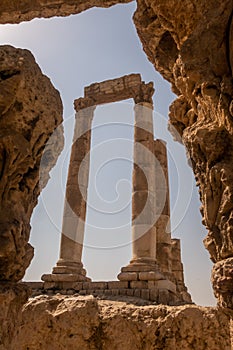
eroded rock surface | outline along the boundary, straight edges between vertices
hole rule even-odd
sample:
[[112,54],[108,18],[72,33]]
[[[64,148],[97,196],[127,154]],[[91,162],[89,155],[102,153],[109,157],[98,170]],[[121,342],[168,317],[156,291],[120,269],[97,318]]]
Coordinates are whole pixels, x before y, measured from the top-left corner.
[[16,332],[17,328],[22,321],[22,307],[27,301],[29,295],[28,288],[22,285],[11,283],[0,283],[0,303],[1,307],[0,318],[0,350],[8,350],[11,342]]
[[150,350],[176,350],[180,349],[187,350],[193,349],[204,350],[231,350],[230,329],[230,320],[228,315],[222,311],[214,308],[207,308],[192,306],[171,307],[159,305],[140,305],[140,300],[128,298],[127,302],[122,302],[110,300],[98,300],[92,297],[66,297],[59,295],[52,297],[42,296],[29,300],[23,309],[21,324],[9,350],[38,350],[42,349],[53,350],[73,349],[78,350],[100,349],[105,350],[133,350],[137,349]]
[[[232,300],[233,270],[232,262],[233,252],[233,184],[232,178],[233,146],[233,127],[232,123],[233,111],[233,104],[232,100],[233,92],[232,76],[233,62],[233,29],[232,18],[233,4],[231,0],[203,0],[199,1],[191,0],[137,0],[138,7],[134,19],[137,30],[145,51],[149,59],[164,77],[171,82],[173,90],[178,96],[177,100],[172,104],[170,111],[170,129],[179,134],[187,148],[199,188],[202,207],[203,222],[209,231],[204,243],[210,254],[212,261],[217,264],[213,269],[213,276],[214,288],[221,304],[233,308]],[[15,1],[3,0],[0,5],[0,23],[16,23],[38,17],[48,17],[78,13],[88,8],[95,6],[107,7],[117,3],[130,2],[126,0],[95,0],[91,1],[57,0],[51,0]],[[10,104],[13,97],[16,81],[19,77],[15,74],[11,78],[14,83],[11,91],[4,100]],[[13,235],[7,235],[1,246],[14,246]],[[25,261],[29,261],[32,254],[31,249],[27,245],[27,252],[23,254]],[[26,148],[19,136],[17,148]],[[221,271],[227,271],[227,278],[219,278]],[[14,272],[12,276],[8,274],[6,278],[13,278]],[[219,271],[219,262],[222,263]],[[20,265],[14,269],[20,269]],[[15,107],[21,109],[19,105]]]
[[56,16],[67,16],[71,14],[76,14],[93,7],[101,7],[106,8],[116,4],[123,3],[127,3],[133,0],[89,0],[85,1],[81,0],[25,0],[23,1],[1,0],[0,7],[0,23],[19,23],[23,21],[27,21],[32,19],[36,17],[42,17],[44,18]]
[[[229,0],[181,0],[138,0],[138,7],[134,19],[145,52],[158,71],[169,81],[178,97],[171,107],[170,118],[171,131],[173,126],[187,147],[200,191],[203,220],[209,231],[205,243],[214,263],[212,278],[215,293],[220,305],[233,309],[233,189],[232,185],[233,137],[233,101],[232,71],[233,67],[233,32],[232,17],[233,3]],[[21,309],[29,294],[21,286],[1,284],[0,296],[1,310],[0,350],[75,349],[159,349],[186,349],[231,350],[231,345],[230,315],[226,310],[193,306],[170,307],[166,306],[136,306],[125,302],[99,301],[90,297],[84,297],[43,296],[32,299]],[[8,46],[0,48],[0,195],[1,202],[0,223],[0,280],[20,280],[33,255],[33,249],[28,243],[30,228],[29,221],[40,191],[39,180],[40,161],[45,144],[56,127],[61,121],[62,108],[59,95],[47,78],[43,76],[30,53],[25,50],[18,50]],[[102,0],[85,1],[63,0],[35,0],[16,1],[2,0],[0,6],[0,23],[16,23],[38,17],[48,17],[78,13],[93,6],[107,7],[117,3],[130,1]],[[48,179],[48,172],[62,146],[62,136],[57,135],[46,151],[43,187]]]
[[233,34],[232,17],[233,3],[229,0],[208,1],[180,0],[138,0],[138,8],[134,17],[135,23],[145,51],[148,57],[158,71],[168,80],[172,83],[173,90],[178,96],[177,100],[173,103],[170,109],[170,128],[173,134],[179,134],[187,148],[199,189],[202,203],[201,211],[204,225],[208,228],[208,234],[204,242],[214,263],[221,262],[222,271],[228,270],[227,278],[219,278],[219,269],[214,267],[213,274],[214,287],[220,303],[233,308],[233,266],[232,262],[233,252],[233,128],[233,102],[232,65],[233,49],[232,32]]
[[[30,220],[32,212],[36,204],[40,192],[47,182],[49,177],[49,171],[53,166],[63,146],[63,136],[61,128],[51,139],[52,132],[62,122],[62,105],[59,93],[53,86],[48,78],[42,74],[31,53],[27,50],[17,49],[10,46],[0,46],[0,199],[1,203],[0,220],[0,281],[17,281],[22,278],[33,256],[33,249],[28,242],[30,231]],[[45,146],[50,137],[50,142],[46,149],[46,153],[43,159],[43,167],[40,163]],[[43,176],[43,181],[39,181],[40,170]]]

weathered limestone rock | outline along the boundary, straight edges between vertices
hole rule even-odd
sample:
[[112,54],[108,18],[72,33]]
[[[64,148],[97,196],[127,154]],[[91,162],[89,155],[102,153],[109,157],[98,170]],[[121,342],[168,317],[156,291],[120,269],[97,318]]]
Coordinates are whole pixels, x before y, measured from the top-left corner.
[[98,300],[92,297],[66,297],[59,295],[52,297],[42,296],[29,300],[23,309],[21,326],[18,327],[16,336],[7,350],[24,350],[28,349],[39,350],[43,349],[54,350],[77,349],[130,350],[139,349],[152,350],[190,349],[207,350],[231,350],[230,329],[230,319],[228,315],[219,309],[190,306],[171,307],[158,305],[156,306],[143,304],[135,298],[128,298],[121,301],[107,300]]
[[[233,191],[232,184],[232,126],[233,104],[232,100],[233,90],[232,81],[233,59],[233,34],[232,15],[233,5],[231,0],[208,1],[204,0],[197,2],[193,0],[137,0],[138,8],[134,17],[135,24],[144,49],[148,57],[158,71],[171,82],[173,90],[179,97],[171,106],[170,123],[183,138],[183,142],[187,147],[199,188],[202,204],[203,221],[208,230],[208,235],[205,241],[205,245],[209,251],[213,262],[223,261],[233,256],[232,195]],[[80,12],[93,6],[100,6],[107,7],[117,3],[130,1],[100,0],[88,2],[70,0],[30,1],[13,2],[8,0],[3,0],[0,5],[0,23],[18,22],[36,17],[48,17],[58,15],[67,15]],[[229,297],[233,294],[229,290]],[[226,261],[227,267],[230,262]]]
[[17,328],[22,320],[22,312],[21,312],[23,305],[27,302],[29,294],[27,287],[19,284],[9,283],[5,282],[0,284],[0,303],[1,307],[0,320],[0,350],[5,350],[9,349],[10,343],[17,332]]
[[[233,91],[232,81],[233,59],[233,34],[232,15],[233,5],[231,0],[204,0],[197,2],[193,0],[137,0],[138,8],[134,17],[135,24],[144,49],[148,57],[158,71],[171,82],[174,92],[180,97],[171,105],[170,123],[183,138],[183,142],[187,147],[199,188],[202,204],[203,221],[209,232],[204,244],[209,251],[213,262],[223,261],[233,256],[232,217],[232,150],[233,143],[232,139]],[[69,0],[40,0],[15,2],[3,0],[0,5],[0,23],[14,23],[42,16],[47,17],[77,13],[94,6],[108,7],[116,3],[130,2],[126,0],[99,0],[88,2]],[[10,240],[6,238],[6,244]],[[233,295],[229,290],[229,296]],[[230,262],[226,261],[227,267]]]
[[227,278],[219,279],[219,263],[213,270],[214,289],[221,305],[232,307],[233,288],[232,262],[233,252],[233,183],[232,179],[233,149],[233,125],[232,120],[233,112],[233,86],[232,82],[233,32],[232,17],[233,3],[229,0],[207,1],[179,0],[138,0],[138,8],[134,17],[135,24],[146,54],[159,72],[172,83],[173,90],[179,97],[172,105],[170,109],[170,129],[175,135],[174,130],[182,137],[183,142],[187,148],[200,192],[202,207],[203,222],[208,230],[208,234],[204,242],[213,262],[221,262],[222,271],[229,271]]
[[223,307],[227,307],[233,309],[233,297],[231,292],[233,291],[233,258],[229,258],[215,264],[212,273],[212,280],[214,292],[216,297],[219,299],[220,303]]
[[[158,71],[172,83],[173,90],[179,97],[171,107],[170,122],[182,137],[188,149],[201,194],[203,219],[209,231],[205,243],[215,263],[212,276],[214,290],[221,306],[232,308],[233,255],[232,242],[232,129],[233,106],[232,97],[233,46],[232,0],[181,0],[138,0],[138,9],[135,16],[135,24],[147,55]],[[24,307],[22,329],[16,326],[21,317],[20,309],[28,293],[11,286],[0,293],[2,311],[0,350],[31,349],[76,349],[78,343],[82,349],[170,349],[191,349],[230,350],[233,346],[230,339],[233,332],[230,328],[228,315],[219,309],[212,308],[151,306],[141,307],[121,305],[112,302],[80,300],[58,297],[51,298],[45,297],[32,300]],[[17,50],[8,47],[0,49],[0,117],[1,133],[0,151],[1,197],[0,279],[20,279],[31,259],[32,249],[27,243],[30,229],[29,219],[39,193],[38,180],[38,166],[41,152],[48,137],[61,120],[61,106],[59,97],[45,77],[41,78],[41,73],[30,54],[24,50]],[[104,1],[44,0],[16,1],[2,0],[0,6],[0,23],[14,23],[34,18],[77,13],[92,6],[109,6],[123,1]],[[34,110],[41,111],[36,122]],[[14,339],[14,327],[18,334]],[[178,250],[175,243],[173,249]]]
[[[28,244],[30,229],[30,218],[40,192],[49,179],[49,171],[54,165],[63,145],[63,138],[62,131],[55,133],[45,152],[42,165],[40,164],[45,145],[55,129],[62,121],[62,105],[59,93],[54,88],[48,78],[43,75],[30,52],[26,50],[16,49],[10,46],[1,46],[0,51],[0,199],[1,203],[0,220],[0,280],[18,281],[22,278],[33,256],[33,248]],[[38,179],[41,174],[41,183]]]
[[121,3],[127,3],[133,0],[90,0],[86,1],[80,0],[25,0],[23,1],[1,0],[0,7],[0,23],[17,23],[30,20],[36,17],[44,17],[44,18],[56,16],[68,16],[71,14],[77,14],[83,11],[93,7],[109,7],[116,4]]

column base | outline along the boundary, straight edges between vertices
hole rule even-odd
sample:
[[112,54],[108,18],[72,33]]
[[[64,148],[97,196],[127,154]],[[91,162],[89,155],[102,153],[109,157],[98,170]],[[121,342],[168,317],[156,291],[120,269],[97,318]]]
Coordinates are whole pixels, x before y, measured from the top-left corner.
[[128,283],[130,289],[141,290],[148,289],[150,294],[150,298],[162,304],[178,305],[180,303],[192,303],[191,297],[185,289],[180,290],[177,285],[177,281],[168,274],[161,272],[159,266],[155,260],[148,258],[140,258],[131,260],[129,265],[121,268],[121,272],[117,276],[120,281]]
[[59,259],[56,265],[53,269],[51,274],[45,274],[41,276],[42,281],[49,282],[87,282],[92,280],[86,276],[86,271],[83,267],[83,265],[80,261],[79,263],[72,261],[68,261],[61,259]]
[[134,289],[136,291],[143,290],[147,290],[151,298],[159,303],[164,304],[177,303],[180,299],[180,295],[177,293],[176,284],[171,281],[159,271],[159,267],[155,260],[149,259],[138,259],[136,260],[132,260],[128,266],[121,268],[121,273],[117,276],[120,281],[127,281],[130,289]]
[[154,259],[146,258],[137,258],[139,259],[135,259],[131,260],[129,265],[121,268],[121,273],[117,276],[120,281],[147,281],[151,280],[153,281],[166,279],[160,271],[158,265]]

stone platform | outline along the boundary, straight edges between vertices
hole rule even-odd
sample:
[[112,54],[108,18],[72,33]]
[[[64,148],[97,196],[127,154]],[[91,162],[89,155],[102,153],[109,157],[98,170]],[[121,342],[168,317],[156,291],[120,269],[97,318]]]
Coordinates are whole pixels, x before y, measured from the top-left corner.
[[42,294],[47,295],[53,295],[57,294],[70,295],[77,294],[82,295],[105,296],[126,296],[135,297],[150,301],[159,304],[174,305],[191,304],[192,302],[190,295],[186,292],[177,292],[175,284],[167,279],[162,279],[155,281],[142,280],[122,281],[102,281],[94,282],[96,281],[88,282],[62,281],[52,282],[22,282],[22,284],[28,286],[32,291],[32,297],[37,296]]

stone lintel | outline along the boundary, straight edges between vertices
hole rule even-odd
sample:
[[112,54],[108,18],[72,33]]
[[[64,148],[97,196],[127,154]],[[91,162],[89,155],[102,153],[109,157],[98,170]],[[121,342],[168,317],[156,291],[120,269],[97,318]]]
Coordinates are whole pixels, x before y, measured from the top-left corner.
[[152,98],[154,92],[153,83],[151,82],[147,84],[141,80],[140,74],[131,74],[119,78],[108,80],[98,83],[91,84],[90,86],[84,88],[84,97],[79,98],[74,101],[74,107],[77,112],[82,109],[93,106],[107,103],[116,102],[128,99],[132,97],[137,105],[144,102],[153,105]]

